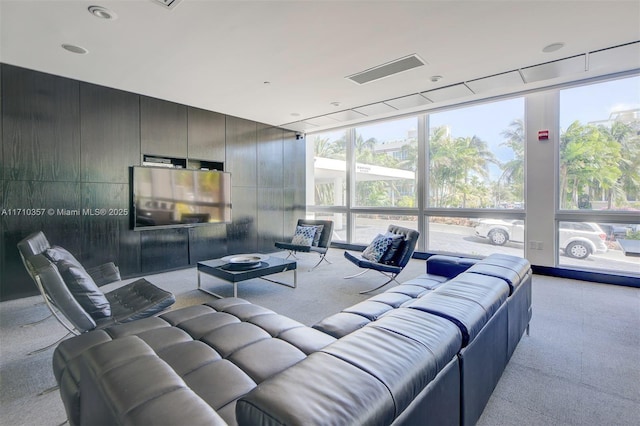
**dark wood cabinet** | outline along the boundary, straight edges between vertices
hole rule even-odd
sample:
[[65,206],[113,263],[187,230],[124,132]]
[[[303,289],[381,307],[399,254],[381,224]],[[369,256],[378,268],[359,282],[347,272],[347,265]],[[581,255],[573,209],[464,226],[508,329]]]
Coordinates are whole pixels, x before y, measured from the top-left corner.
[[232,194],[233,205],[232,216],[232,223],[227,225],[227,246],[230,254],[255,252],[257,248],[257,189],[256,187],[232,187]]
[[[4,172],[5,168],[4,159],[4,154],[3,145],[0,141],[0,202],[1,200],[1,193],[3,189],[2,182],[4,179]],[[2,125],[3,120],[1,118],[3,115],[2,113],[3,109],[2,105],[3,93],[2,67],[0,67],[0,134],[0,138],[3,138],[3,123]],[[1,244],[0,247],[1,250]]]
[[188,228],[176,228],[174,229],[168,229],[145,231],[140,231],[140,273],[147,274],[186,267],[189,265],[189,259]]
[[258,187],[273,188],[282,188],[284,181],[284,170],[285,166],[283,146],[283,130],[270,126],[259,124],[257,134],[257,183]]
[[72,181],[79,181],[80,173],[79,82],[64,78],[16,67],[6,66],[2,73],[2,140],[5,166],[3,175],[5,180]]
[[187,158],[187,106],[171,102],[143,96],[140,96],[140,137],[141,153],[162,156],[183,158]]
[[306,180],[306,143],[304,139],[297,139],[295,132],[285,130],[283,133],[283,159],[286,165],[284,168],[284,188],[303,188]]
[[80,105],[83,112],[80,116],[81,134],[81,171],[82,181],[93,182],[129,183],[129,166],[140,164],[140,97],[134,94],[90,84],[82,83],[80,87]]
[[[45,209],[40,215],[0,215],[0,301],[38,293],[21,261],[16,246],[19,240],[41,229],[52,243],[66,248],[88,267],[111,261],[118,265],[123,279],[190,266],[198,261],[236,253],[274,250],[273,241],[294,229],[297,219],[304,216],[304,144],[295,140],[295,133],[255,122],[123,91],[7,65],[0,63],[0,209]],[[130,166],[139,165],[144,154],[183,159],[184,164],[224,164],[224,170],[232,172],[232,223],[206,226],[138,231],[131,230]]]
[[17,249],[17,243],[22,239],[33,232],[42,230],[49,239],[52,244],[63,246],[81,260],[81,215],[80,182],[46,182],[29,180],[31,181],[6,181],[3,202],[3,208],[12,209],[25,209],[34,213],[38,208],[41,213],[31,214],[8,214],[1,217],[3,224],[3,233],[2,237],[5,245],[5,264],[0,273],[1,284],[0,289],[1,300],[35,294],[36,288],[23,265]]
[[257,157],[256,138],[257,124],[254,122],[234,117],[226,117],[226,162],[225,169],[232,173],[232,186],[253,187],[257,186],[257,169],[256,165]]
[[225,135],[226,131],[225,126],[225,115],[192,107],[188,107],[188,155],[189,159],[212,161],[225,163]]
[[306,181],[306,145],[304,140],[297,139],[295,132],[284,130],[283,142],[284,152],[283,158],[287,165],[284,168],[284,224],[285,230],[295,229],[298,218],[304,217],[306,212],[306,193],[305,189]]
[[110,183],[81,183],[81,189],[82,199],[81,203],[86,212],[82,216],[81,226],[82,242],[81,248],[83,263],[86,267],[97,266],[106,262],[113,262],[119,267],[122,276],[131,276],[140,272],[140,254],[139,233],[130,230],[130,190],[128,184]]
[[194,227],[189,229],[189,264],[194,265],[199,261],[217,258],[225,256],[228,252],[227,243],[227,224],[214,224],[216,225]]
[[[257,237],[258,251],[263,252],[274,251],[274,243],[277,241],[282,241],[284,236],[284,194],[282,188],[259,188],[257,194]],[[293,233],[294,228],[291,228],[290,233]]]

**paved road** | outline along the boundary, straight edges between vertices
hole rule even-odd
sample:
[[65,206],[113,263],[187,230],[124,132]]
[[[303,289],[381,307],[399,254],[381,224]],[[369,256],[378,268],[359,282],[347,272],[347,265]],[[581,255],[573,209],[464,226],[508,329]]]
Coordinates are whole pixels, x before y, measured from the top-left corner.
[[[524,244],[509,242],[503,246],[496,246],[491,244],[485,239],[476,237],[472,227],[438,224],[430,224],[429,244],[430,250],[437,251],[459,253],[481,256],[485,256],[495,253],[501,253],[519,256],[524,256]],[[580,268],[596,269],[616,272],[640,274],[640,257],[626,257],[621,250],[610,250],[606,253],[590,255],[587,259],[576,259],[568,257],[561,250],[559,260],[560,266],[574,266]],[[359,226],[356,231],[356,240],[365,242],[373,239],[379,231],[379,226]],[[405,225],[409,227],[415,228],[415,223],[397,224],[401,226]],[[344,239],[344,232],[337,231],[338,236]]]

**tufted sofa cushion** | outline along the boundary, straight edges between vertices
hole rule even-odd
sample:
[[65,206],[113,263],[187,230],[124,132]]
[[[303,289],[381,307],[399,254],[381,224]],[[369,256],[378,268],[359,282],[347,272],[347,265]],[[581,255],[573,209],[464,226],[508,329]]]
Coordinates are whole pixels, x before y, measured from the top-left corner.
[[498,254],[480,262],[443,258],[442,265],[455,264],[461,271],[452,279],[427,273],[326,318],[311,328],[242,299],[230,298],[172,311],[161,315],[81,335],[60,344],[54,354],[54,371],[71,425],[105,421],[110,424],[228,424],[232,425],[339,424],[475,424],[484,408],[530,318],[531,271],[522,269],[523,260]]
[[505,282],[499,278],[463,273],[451,280],[447,284],[412,302],[406,306],[446,318],[454,323],[459,327],[462,334],[462,346],[467,346],[483,328],[498,310],[506,301],[509,294],[509,288]]
[[379,318],[388,312],[409,303],[445,283],[449,279],[445,277],[427,274],[422,275],[374,296],[364,301],[345,309],[341,312],[330,316],[313,325],[312,327],[336,338],[340,338],[354,331]]
[[[80,368],[83,379],[81,383],[81,424],[94,424],[97,418],[101,424],[183,424],[187,412],[189,425],[226,425],[226,423],[204,400],[197,395],[171,366],[157,356],[153,349],[138,336],[129,336],[89,348],[83,356]],[[127,386],[126,391],[121,387],[124,382]]]
[[[281,374],[264,382],[239,400],[237,407],[238,423],[247,425],[258,424],[284,425],[289,424],[328,424],[329,418],[331,424],[357,425],[391,424],[448,365],[457,363],[456,355],[461,343],[461,332],[450,322],[437,316],[410,309],[400,308],[329,345]],[[450,395],[441,395],[444,400],[457,400],[458,387],[452,386]],[[450,380],[457,383],[458,378],[455,374]]]
[[[61,384],[61,394],[70,423],[74,425],[84,423],[86,413],[106,407],[86,407],[85,389],[80,387],[80,378],[87,362],[97,362],[91,373],[96,381],[101,381],[104,374],[111,370],[108,354],[119,352],[115,348],[134,336],[144,344],[136,343],[138,349],[146,353],[150,351],[163,362],[157,366],[158,376],[169,383],[168,388],[186,386],[228,423],[235,424],[235,402],[263,381],[291,367],[335,340],[334,338],[267,309],[240,299],[230,298],[168,312],[158,317],[148,318],[87,333],[61,343],[54,352],[54,373]],[[121,406],[110,408],[109,416],[115,416],[118,422],[126,422],[125,412],[146,412],[145,404],[161,405],[157,399],[164,392],[160,386],[157,396],[152,392],[137,405],[135,401],[123,402]],[[113,382],[122,388],[136,386],[137,377],[124,360]],[[106,380],[104,392],[108,391],[110,380]]]

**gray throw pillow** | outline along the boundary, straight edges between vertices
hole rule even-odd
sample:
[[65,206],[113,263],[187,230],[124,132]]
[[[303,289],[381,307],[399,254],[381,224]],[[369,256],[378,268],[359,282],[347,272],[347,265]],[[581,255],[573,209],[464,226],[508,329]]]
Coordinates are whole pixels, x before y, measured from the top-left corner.
[[88,314],[95,319],[106,318],[111,317],[111,309],[110,304],[106,297],[98,288],[94,281],[84,269],[83,267],[67,260],[60,260],[56,265],[69,290],[77,301]]
[[77,266],[81,266],[78,260],[68,251],[62,247],[58,246],[53,246],[52,248],[46,249],[44,253],[47,258],[56,264],[61,261],[66,261],[71,263]]

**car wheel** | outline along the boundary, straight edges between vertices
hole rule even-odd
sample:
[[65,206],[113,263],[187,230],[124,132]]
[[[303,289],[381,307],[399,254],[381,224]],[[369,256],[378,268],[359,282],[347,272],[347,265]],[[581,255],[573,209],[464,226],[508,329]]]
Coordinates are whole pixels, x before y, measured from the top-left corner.
[[574,241],[567,245],[565,249],[565,253],[570,257],[580,259],[584,259],[588,257],[590,253],[590,251],[588,247],[582,243],[577,241]]
[[503,230],[499,229],[494,229],[489,232],[488,236],[491,243],[495,245],[503,245],[508,242],[509,238],[507,233]]

